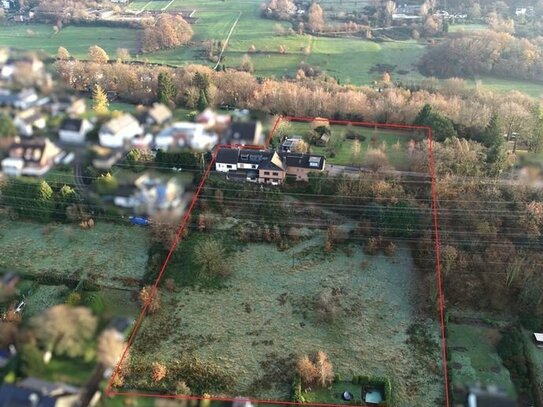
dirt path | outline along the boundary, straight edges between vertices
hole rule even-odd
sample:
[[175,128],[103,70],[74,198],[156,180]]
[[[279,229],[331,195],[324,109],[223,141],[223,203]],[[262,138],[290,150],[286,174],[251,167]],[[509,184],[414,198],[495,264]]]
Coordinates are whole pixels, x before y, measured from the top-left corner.
[[213,68],[215,71],[221,62],[223,54],[227,46],[229,40],[234,30],[238,23],[240,18],[241,18],[242,12],[240,11],[237,18],[236,19],[231,28],[226,39],[223,44],[223,46],[219,55],[217,63]]

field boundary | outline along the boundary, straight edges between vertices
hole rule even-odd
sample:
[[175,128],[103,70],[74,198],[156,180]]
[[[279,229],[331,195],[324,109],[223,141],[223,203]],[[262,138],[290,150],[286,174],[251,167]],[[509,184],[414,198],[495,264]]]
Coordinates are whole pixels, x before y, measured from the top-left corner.
[[[445,407],[451,407],[449,392],[449,381],[447,363],[447,350],[444,311],[444,297],[440,259],[440,246],[437,207],[437,194],[435,172],[435,161],[433,149],[433,138],[432,129],[427,126],[405,125],[390,123],[384,123],[328,119],[312,117],[288,116],[279,116],[276,120],[264,145],[257,145],[243,146],[236,144],[222,144],[217,146],[205,171],[186,213],[178,229],[174,240],[163,263],[156,279],[150,290],[149,296],[131,333],[122,355],[109,380],[105,393],[108,397],[116,396],[195,400],[205,400],[229,402],[236,401],[232,398],[188,396],[119,391],[113,390],[113,384],[126,358],[148,309],[168,264],[177,246],[182,239],[181,237],[202,190],[214,166],[218,151],[222,148],[243,147],[257,150],[269,147],[280,121],[310,122],[316,119],[326,120],[332,125],[348,125],[386,129],[394,129],[415,130],[426,132],[429,144],[429,169],[431,181],[432,210],[435,246],[436,264],[435,272],[438,291],[438,307],[441,337],[442,357],[442,370],[445,387]],[[262,404],[303,405],[325,407],[344,407],[344,404],[314,403],[303,403],[287,401],[258,400],[249,398],[253,402]],[[368,406],[356,406],[360,407],[370,407]]]

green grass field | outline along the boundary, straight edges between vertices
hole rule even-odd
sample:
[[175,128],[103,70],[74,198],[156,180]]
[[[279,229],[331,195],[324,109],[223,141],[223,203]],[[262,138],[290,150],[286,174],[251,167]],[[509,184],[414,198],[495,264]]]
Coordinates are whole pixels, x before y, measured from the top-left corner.
[[[281,252],[272,244],[249,244],[225,256],[233,271],[222,288],[200,288],[189,276],[194,270],[191,259],[193,243],[209,235],[193,232],[181,244],[177,260],[170,264],[163,278],[173,278],[178,288],[173,292],[161,291],[161,311],[145,319],[134,343],[134,353],[146,360],[169,360],[182,353],[194,353],[204,360],[218,363],[237,378],[234,392],[264,399],[281,400],[289,399],[290,386],[271,373],[284,368],[278,360],[292,360],[300,353],[311,353],[321,349],[329,353],[336,373],[347,379],[355,374],[391,377],[399,405],[434,406],[444,389],[439,373],[433,375],[406,340],[406,331],[418,313],[411,299],[416,298],[415,270],[408,247],[401,247],[393,258],[382,255],[368,256],[359,247],[351,246],[348,255],[340,248],[327,255],[322,252],[323,234],[314,230],[309,238]],[[327,323],[321,320],[314,307],[314,299],[322,289],[340,289],[341,309],[333,321]],[[126,381],[128,388],[146,388],[147,378],[138,374]],[[438,346],[430,362],[439,361]],[[266,377],[273,377],[267,385],[257,384]],[[315,394],[317,400],[324,395]]]
[[23,275],[42,276],[46,273],[57,282],[62,282],[64,278],[76,279],[87,278],[99,285],[114,288],[125,288],[130,280],[141,278],[144,274],[148,256],[147,252],[149,243],[147,234],[140,229],[136,234],[132,225],[116,225],[100,222],[91,230],[83,230],[76,225],[44,224],[3,219],[0,223],[0,269],[14,271]]
[[118,48],[136,49],[138,40],[137,30],[128,28],[120,28],[82,27],[68,26],[62,29],[58,34],[54,33],[51,25],[39,24],[16,24],[7,26],[0,26],[0,47],[11,47],[17,49],[43,52],[48,55],[56,55],[59,45],[67,48],[73,57],[86,59],[88,48],[95,44],[101,46],[113,59]]
[[496,346],[500,336],[498,329],[475,325],[455,324],[448,324],[448,331],[447,343],[450,360],[449,364],[451,375],[451,380],[453,384],[471,385],[476,383],[497,385],[505,389],[510,396],[515,396],[515,390],[509,372],[503,365],[501,359],[497,353]]
[[[113,59],[118,48],[128,48],[136,59],[153,62],[180,65],[195,63],[214,66],[214,62],[207,60],[203,47],[203,42],[225,40],[235,21],[239,18],[224,54],[224,65],[237,68],[250,47],[254,45],[257,51],[251,55],[255,69],[255,75],[280,78],[286,75],[294,75],[303,61],[337,78],[343,83],[350,83],[358,85],[370,84],[382,75],[376,70],[369,72],[379,64],[394,67],[391,73],[393,79],[412,83],[424,78],[417,70],[416,64],[425,51],[425,46],[415,41],[376,42],[358,38],[332,38],[293,34],[277,35],[277,26],[288,29],[291,24],[260,18],[260,0],[213,0],[203,3],[197,0],[135,0],[128,9],[135,12],[149,10],[196,10],[194,15],[199,21],[193,26],[194,34],[192,46],[160,51],[138,56],[138,31],[130,28],[110,28],[66,26],[60,33],[54,35],[52,26],[40,24],[0,26],[0,45],[29,50],[40,50],[49,55],[55,55],[59,46],[65,46],[75,58],[84,58],[90,45],[96,44],[104,48]],[[518,90],[536,97],[543,95],[543,84],[483,77],[469,82],[473,87],[478,79],[484,88],[499,91]],[[329,0],[325,0],[324,8],[350,11],[364,5],[364,1],[344,1],[334,4]],[[482,24],[451,24],[451,31],[486,29]],[[284,53],[278,53],[280,45],[286,49]]]

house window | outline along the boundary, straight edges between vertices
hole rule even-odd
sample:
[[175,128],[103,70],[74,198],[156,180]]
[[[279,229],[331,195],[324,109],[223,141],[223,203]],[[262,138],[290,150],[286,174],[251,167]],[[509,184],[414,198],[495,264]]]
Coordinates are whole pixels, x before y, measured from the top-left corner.
[[234,167],[231,165],[226,165],[226,168],[231,169]]
[[270,173],[269,171],[265,171],[264,174],[264,175],[268,175],[269,177]]
[[280,174],[277,172],[273,172],[274,177],[275,176],[278,176]]
[[255,169],[257,168],[257,165],[252,165],[252,168]]

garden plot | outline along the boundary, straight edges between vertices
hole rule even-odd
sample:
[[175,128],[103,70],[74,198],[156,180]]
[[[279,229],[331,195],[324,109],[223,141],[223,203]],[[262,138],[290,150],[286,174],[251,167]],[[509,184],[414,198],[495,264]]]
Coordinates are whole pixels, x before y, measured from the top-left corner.
[[[250,243],[231,251],[225,260],[233,272],[221,288],[181,287],[173,292],[161,291],[161,310],[145,319],[130,354],[141,360],[162,362],[167,367],[182,355],[193,354],[203,361],[221,366],[235,378],[235,384],[227,396],[243,395],[264,400],[289,400],[295,361],[300,354],[310,354],[322,350],[328,353],[336,374],[348,381],[354,375],[384,376],[391,379],[397,406],[436,406],[444,390],[440,370],[440,354],[437,342],[438,328],[433,322],[423,320],[422,324],[432,335],[433,345],[431,358],[420,358],[408,342],[408,328],[417,321],[417,274],[408,247],[399,247],[395,255],[366,255],[359,246],[344,245],[327,254],[323,252],[324,235],[316,231],[313,237],[283,251],[268,243]],[[153,384],[149,370],[133,370],[133,375],[124,383],[127,388],[155,390],[172,394],[176,390]],[[322,292],[329,294],[338,308],[332,319],[322,317],[315,305]],[[178,277],[179,273],[190,272],[190,266],[179,268],[174,261],[169,267],[164,278]],[[181,245],[188,245],[194,239],[201,239],[202,234],[194,232]],[[191,260],[185,257],[184,262],[190,264]]]
[[75,282],[84,279],[103,287],[120,288],[137,285],[144,274],[148,256],[149,239],[146,232],[142,230],[134,231],[134,226],[116,225],[98,222],[93,229],[84,230],[75,225],[59,224],[45,224],[4,220],[0,221],[0,269],[19,272],[22,276],[38,279],[52,279],[47,283],[62,284],[66,279]]

